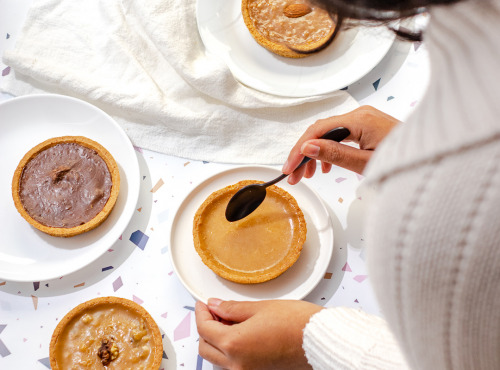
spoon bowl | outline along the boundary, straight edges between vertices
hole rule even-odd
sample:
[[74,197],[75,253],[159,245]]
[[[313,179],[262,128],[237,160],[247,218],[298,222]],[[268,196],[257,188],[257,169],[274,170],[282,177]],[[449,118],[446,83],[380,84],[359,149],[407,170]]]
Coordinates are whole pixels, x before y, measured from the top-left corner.
[[[225,213],[225,217],[230,223],[244,218],[256,210],[265,199],[266,195],[266,188],[277,183],[287,177],[287,174],[283,174],[268,182],[248,185],[237,191],[229,201]],[[340,142],[349,136],[350,132],[347,128],[339,127],[329,131],[320,138]],[[306,156],[296,169],[297,170],[312,159]]]

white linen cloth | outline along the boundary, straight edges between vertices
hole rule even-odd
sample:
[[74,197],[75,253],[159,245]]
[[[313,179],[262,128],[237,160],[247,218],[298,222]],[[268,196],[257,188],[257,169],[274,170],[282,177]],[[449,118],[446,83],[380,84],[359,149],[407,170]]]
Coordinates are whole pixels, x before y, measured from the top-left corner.
[[41,92],[65,94],[85,100],[99,107],[116,119],[136,146],[167,154],[191,159],[232,163],[250,163],[275,164],[283,163],[292,146],[306,128],[318,119],[347,112],[357,107],[357,103],[346,91],[338,91],[328,95],[305,98],[287,98],[274,96],[256,91],[237,82],[225,64],[217,58],[206,54],[196,24],[196,0],[84,0],[34,0],[21,33],[13,49],[5,51],[4,62],[11,67],[11,73],[2,80],[1,90],[16,96]]

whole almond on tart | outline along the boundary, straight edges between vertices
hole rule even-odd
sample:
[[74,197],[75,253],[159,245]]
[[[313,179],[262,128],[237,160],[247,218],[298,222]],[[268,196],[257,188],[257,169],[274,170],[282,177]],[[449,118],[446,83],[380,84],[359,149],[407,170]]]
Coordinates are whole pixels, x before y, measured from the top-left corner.
[[312,12],[312,8],[306,4],[302,4],[298,3],[300,4],[291,4],[285,7],[283,12],[286,17],[291,18],[296,18],[304,16]]
[[278,55],[291,58],[302,58],[320,51],[332,41],[336,31],[336,23],[327,11],[312,5],[305,0],[298,0],[291,2],[287,0],[242,0],[242,14],[245,24],[253,37],[261,46]]

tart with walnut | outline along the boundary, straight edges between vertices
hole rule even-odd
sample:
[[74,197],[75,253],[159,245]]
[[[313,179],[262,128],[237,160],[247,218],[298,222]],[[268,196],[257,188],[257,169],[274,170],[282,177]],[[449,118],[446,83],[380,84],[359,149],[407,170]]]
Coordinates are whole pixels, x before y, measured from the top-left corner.
[[245,24],[253,37],[261,46],[278,55],[291,58],[302,58],[317,52],[329,45],[336,32],[336,23],[327,11],[316,6],[305,0],[242,0],[242,14]]
[[246,180],[213,192],[201,205],[194,216],[193,229],[194,245],[203,262],[213,271],[222,278],[235,282],[245,284],[261,283],[275,278],[282,274],[296,262],[300,255],[306,239],[307,229],[305,218],[303,213],[294,197],[284,190],[274,185],[267,188],[267,194],[263,203],[252,213],[243,219],[233,222],[226,221],[225,210],[230,199],[238,190],[247,185],[261,182]]
[[110,153],[101,144],[82,136],[65,136],[49,139],[37,145],[26,153],[16,168],[12,182],[12,196],[17,209],[24,219],[37,229],[52,236],[69,237],[91,230],[100,225],[108,216],[116,203],[120,186],[120,178],[118,166]]
[[129,369],[156,370],[160,368],[163,355],[163,348],[161,332],[150,314],[141,306],[134,302],[127,299],[115,297],[103,297],[90,300],[79,305],[66,314],[56,327],[53,333],[50,344],[50,365],[53,370],[73,369],[77,368],[94,369]]

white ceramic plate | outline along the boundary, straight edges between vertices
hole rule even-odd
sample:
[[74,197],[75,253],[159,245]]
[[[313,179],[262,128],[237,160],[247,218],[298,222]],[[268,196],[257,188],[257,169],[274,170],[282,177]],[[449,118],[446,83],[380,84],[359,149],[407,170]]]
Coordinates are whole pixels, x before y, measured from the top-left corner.
[[266,181],[276,177],[282,173],[272,167],[258,166],[244,166],[221,172],[205,180],[195,187],[183,200],[177,209],[171,225],[170,252],[173,267],[179,278],[188,291],[198,300],[205,302],[211,297],[216,297],[227,300],[296,299],[302,299],[317,285],[324,276],[332,255],[334,242],[333,227],[327,210],[323,202],[313,190],[303,183],[291,186],[286,181],[282,181],[278,185],[295,197],[305,216],[307,227],[307,238],[300,256],[296,263],[284,273],[275,279],[264,283],[247,285],[231,282],[221,278],[214,273],[204,264],[195,249],[192,236],[193,218],[198,208],[211,193],[219,189],[242,180],[255,179]]
[[327,48],[316,54],[305,58],[295,59],[281,57],[269,52],[255,41],[246,27],[241,14],[241,1],[213,0],[197,0],[197,18],[199,33],[208,52],[223,59],[235,77],[244,84],[257,90],[279,96],[294,97],[302,97],[326,94],[343,88],[355,82],[374,68],[386,54],[395,39],[394,34],[385,27],[359,27],[340,32],[332,43]]
[[[0,220],[0,278],[13,281],[38,281],[57,278],[80,269],[98,258],[115,243],[131,219],[138,199],[140,184],[140,178],[138,162],[133,146],[124,132],[112,118],[94,106],[74,98],[58,95],[34,95],[7,100],[0,104],[0,151],[2,160],[0,162]],[[100,143],[112,154],[118,165],[121,179],[120,190],[116,205],[107,220],[99,227],[89,232],[69,238],[59,238],[50,236],[39,231],[27,223],[16,210],[11,195],[11,187],[12,177],[19,162],[26,152],[39,143],[49,138],[66,135],[85,136]]]

